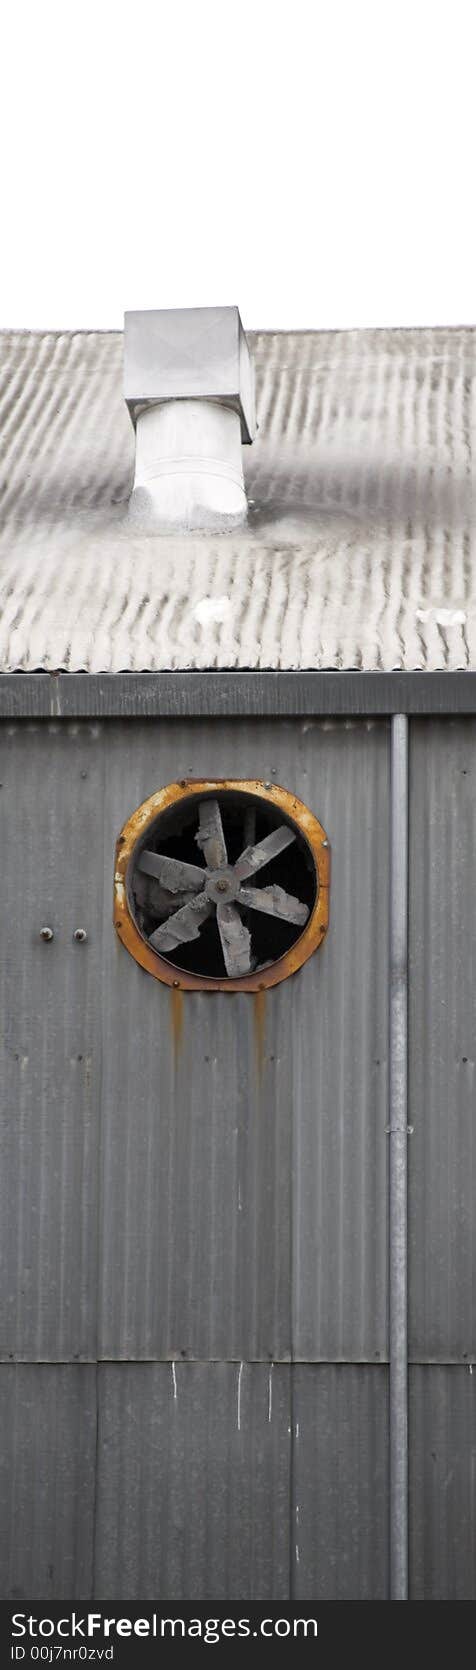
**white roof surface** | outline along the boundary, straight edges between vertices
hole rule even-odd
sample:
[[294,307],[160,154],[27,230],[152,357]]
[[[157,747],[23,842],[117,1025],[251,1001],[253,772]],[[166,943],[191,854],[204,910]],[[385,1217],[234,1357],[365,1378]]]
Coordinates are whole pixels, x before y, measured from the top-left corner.
[[134,436],[122,395],[122,337],[120,333],[0,334],[0,439],[2,506],[0,545],[0,670],[134,671],[168,669],[476,669],[476,604],[471,446],[475,414],[475,331],[440,329],[249,334],[256,365],[258,438],[243,454],[250,506],[248,526],[238,535],[159,537],[128,523],[127,506],[133,471]]

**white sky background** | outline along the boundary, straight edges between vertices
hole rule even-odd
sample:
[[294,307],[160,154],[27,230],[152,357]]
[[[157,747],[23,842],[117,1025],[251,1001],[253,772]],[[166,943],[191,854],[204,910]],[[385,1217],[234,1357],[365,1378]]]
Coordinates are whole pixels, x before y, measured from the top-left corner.
[[120,327],[124,308],[238,303],[246,327],[327,327],[473,323],[476,297],[476,205],[475,84],[476,8],[472,0],[291,0],[238,0],[127,0],[61,0],[12,0],[2,22],[0,327]]

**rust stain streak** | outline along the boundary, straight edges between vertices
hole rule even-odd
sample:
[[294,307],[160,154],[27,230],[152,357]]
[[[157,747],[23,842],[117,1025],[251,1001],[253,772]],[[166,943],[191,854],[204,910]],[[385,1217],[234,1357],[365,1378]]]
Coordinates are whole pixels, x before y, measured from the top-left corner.
[[179,1058],[183,1032],[184,1013],[183,1010],[183,993],[176,983],[170,988],[171,1000],[171,1027],[174,1056],[174,1064],[176,1068]]

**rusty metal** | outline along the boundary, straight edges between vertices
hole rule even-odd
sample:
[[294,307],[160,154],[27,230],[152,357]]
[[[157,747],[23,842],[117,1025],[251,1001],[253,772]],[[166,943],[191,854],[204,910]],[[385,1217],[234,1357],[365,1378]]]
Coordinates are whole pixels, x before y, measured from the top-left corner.
[[172,986],[170,995],[171,1001],[171,1026],[173,1045],[174,1065],[177,1069],[180,1054],[180,1050],[183,1031],[183,993],[175,980]]
[[[260,780],[214,780],[189,779],[172,783],[157,791],[138,807],[123,827],[116,845],[114,884],[114,925],[122,944],[143,968],[161,982],[180,990],[237,991],[259,992],[280,983],[298,970],[321,945],[327,932],[329,917],[330,849],[327,835],[317,818],[296,796],[277,784],[266,784]],[[227,791],[265,801],[283,813],[296,827],[296,831],[306,842],[314,861],[317,884],[316,900],[302,933],[287,952],[266,967],[236,978],[206,976],[178,969],[155,951],[138,927],[131,908],[130,887],[131,872],[137,845],[162,813],[191,796],[209,795],[215,791]]]
[[266,1008],[266,993],[263,983],[253,996],[254,1012],[254,1030],[256,1063],[258,1071],[258,1080],[261,1084],[265,1057]]

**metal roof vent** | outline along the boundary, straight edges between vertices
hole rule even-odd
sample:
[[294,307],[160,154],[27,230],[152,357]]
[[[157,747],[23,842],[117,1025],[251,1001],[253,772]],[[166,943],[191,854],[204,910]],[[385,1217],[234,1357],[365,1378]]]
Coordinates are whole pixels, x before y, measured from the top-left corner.
[[124,371],[124,393],[136,434],[135,475],[129,513],[159,529],[180,531],[200,528],[222,531],[243,524],[247,513],[241,454],[242,443],[250,444],[256,432],[253,365],[237,307],[129,312],[125,314]]
[[128,821],[118,841],[115,883],[115,922],[118,933],[134,957],[156,977],[176,986],[255,990],[261,986],[274,985],[298,968],[323,940],[328,920],[329,853],[327,837],[317,819],[287,790],[256,781],[190,782],[170,785],[149,799]]

